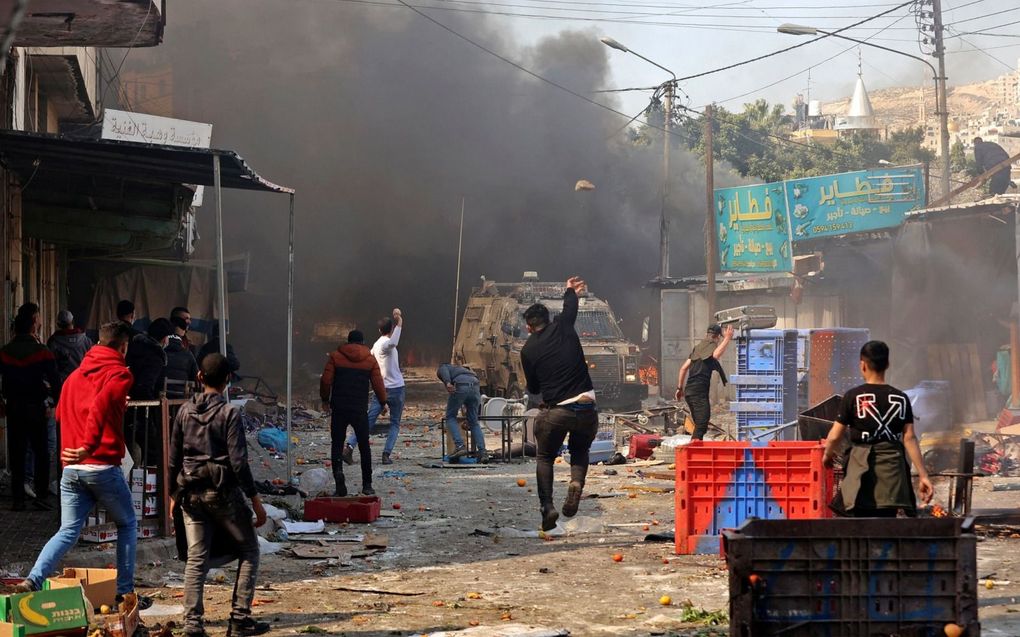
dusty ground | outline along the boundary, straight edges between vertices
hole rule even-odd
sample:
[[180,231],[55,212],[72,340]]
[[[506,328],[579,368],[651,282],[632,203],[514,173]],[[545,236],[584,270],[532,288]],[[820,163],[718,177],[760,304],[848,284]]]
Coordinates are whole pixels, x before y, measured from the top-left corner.
[[[444,394],[436,383],[411,387],[407,419],[394,466],[376,468],[375,486],[391,516],[370,525],[328,526],[342,532],[372,532],[387,535],[389,549],[345,566],[322,560],[296,558],[284,552],[263,557],[255,613],[274,624],[274,634],[317,633],[369,636],[426,633],[479,626],[476,635],[492,635],[511,623],[567,629],[573,635],[726,635],[728,628],[714,629],[705,622],[683,622],[681,602],[689,599],[698,610],[726,611],[728,598],[725,562],[715,556],[675,556],[672,543],[644,542],[647,533],[671,533],[673,526],[673,495],[647,491],[672,486],[669,482],[641,477],[635,467],[592,467],[586,493],[608,497],[584,500],[572,526],[578,532],[549,540],[519,536],[518,531],[536,531],[539,522],[532,461],[462,469],[425,468],[439,457],[438,421]],[[980,574],[1012,582],[981,590],[984,635],[1020,635],[1020,577],[1013,570],[1020,557],[1017,539],[990,539],[979,544]],[[182,563],[140,564],[139,579],[154,586],[148,590],[169,615],[147,617],[148,624],[179,619],[181,590],[173,575],[182,573]],[[321,423],[298,427],[300,470],[316,469],[328,455],[328,434]],[[223,634],[233,578],[228,574],[227,582],[207,587],[207,606],[212,634]],[[988,483],[978,485],[975,506],[1015,506],[1020,492],[992,493]],[[253,463],[263,478],[283,475],[285,462],[260,452]],[[564,494],[567,467],[557,464],[557,500]],[[358,466],[347,468],[348,486],[360,487]],[[340,587],[375,590],[370,593],[336,590]],[[659,605],[663,594],[672,597],[672,606]],[[497,437],[489,436],[489,448],[499,445]],[[267,502],[286,505],[286,501],[269,497]],[[373,447],[381,450],[382,438],[376,438]],[[403,473],[386,476],[384,469]]]

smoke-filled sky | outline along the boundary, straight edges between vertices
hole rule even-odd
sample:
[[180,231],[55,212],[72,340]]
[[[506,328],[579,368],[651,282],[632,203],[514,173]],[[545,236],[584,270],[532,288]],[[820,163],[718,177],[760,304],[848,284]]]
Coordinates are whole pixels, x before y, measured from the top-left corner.
[[[640,287],[657,272],[661,146],[635,147],[618,132],[625,120],[545,84],[480,51],[409,12],[375,11],[347,3],[226,0],[214,3],[178,2],[169,20],[163,46],[131,52],[131,71],[172,67],[174,116],[213,123],[213,145],[238,150],[265,178],[297,188],[297,326],[306,333],[312,321],[349,318],[370,329],[374,319],[399,305],[408,321],[405,350],[448,354],[452,329],[460,199],[466,198],[461,310],[469,290],[483,275],[492,280],[518,280],[524,270],[537,270],[543,279],[562,280],[575,273],[586,277],[593,292],[612,301],[628,333],[637,339],[642,317],[650,313],[652,294]],[[248,251],[253,254],[250,293],[232,297],[232,337],[241,349],[279,360],[286,281],[287,200],[279,195],[232,193],[225,199],[226,254]],[[523,47],[497,23],[483,17],[453,14],[446,20],[552,80],[585,94],[609,81],[608,52],[592,30],[560,32]],[[689,154],[674,152],[674,274],[695,272],[702,257],[703,169]],[[200,211],[205,249],[212,249],[211,197]],[[595,183],[594,192],[574,192],[579,178]]]
[[[409,322],[405,348],[442,355],[451,342],[458,221],[462,196],[466,199],[461,307],[477,279],[516,280],[524,270],[537,270],[543,279],[562,280],[575,273],[586,277],[594,293],[611,300],[629,336],[637,340],[642,317],[653,312],[652,294],[640,286],[657,272],[662,146],[636,147],[620,131],[626,119],[545,84],[459,39],[406,9],[338,0],[180,0],[172,4],[163,45],[130,52],[125,71],[171,71],[172,116],[213,123],[213,146],[235,149],[268,179],[297,188],[297,321],[299,345],[315,320],[350,319],[369,329],[374,319],[399,305]],[[603,46],[597,39],[607,33],[686,74],[767,51],[788,42],[772,34],[543,20],[437,9],[433,14],[443,23],[557,83],[622,111],[640,111],[647,94],[595,94],[607,86],[654,84],[664,79],[641,61]],[[226,253],[251,252],[250,293],[232,298],[232,339],[266,368],[282,362],[286,272],[286,199],[280,196],[231,193],[226,200]],[[673,276],[701,272],[705,173],[698,160],[683,152],[673,153]],[[695,105],[753,89],[812,62],[798,57],[684,85]],[[212,250],[211,200],[200,210],[205,250]],[[811,14],[868,15],[889,7],[876,4]],[[770,12],[781,22],[809,12],[792,10]],[[579,178],[595,183],[595,192],[574,192]],[[1009,0],[986,0],[979,6],[988,12]],[[720,169],[716,186],[733,180]],[[150,109],[142,102],[129,105],[142,113]],[[900,68],[883,60],[887,75]],[[835,93],[842,76],[828,84]]]

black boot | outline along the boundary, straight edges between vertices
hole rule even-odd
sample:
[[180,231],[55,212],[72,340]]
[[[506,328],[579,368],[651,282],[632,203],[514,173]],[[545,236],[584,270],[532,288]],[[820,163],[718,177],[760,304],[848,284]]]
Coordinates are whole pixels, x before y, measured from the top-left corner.
[[335,482],[335,488],[334,497],[346,497],[348,493],[347,490],[342,469],[334,466],[333,470],[333,474]]

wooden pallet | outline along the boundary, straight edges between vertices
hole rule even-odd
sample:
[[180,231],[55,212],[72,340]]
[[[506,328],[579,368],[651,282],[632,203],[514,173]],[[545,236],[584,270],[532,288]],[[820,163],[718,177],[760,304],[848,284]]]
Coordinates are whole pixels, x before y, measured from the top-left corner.
[[930,345],[927,350],[928,358],[929,374],[932,379],[949,381],[951,390],[954,420],[958,423],[970,423],[987,420],[989,416],[985,397],[984,370],[975,343],[963,343],[961,344],[950,344]]

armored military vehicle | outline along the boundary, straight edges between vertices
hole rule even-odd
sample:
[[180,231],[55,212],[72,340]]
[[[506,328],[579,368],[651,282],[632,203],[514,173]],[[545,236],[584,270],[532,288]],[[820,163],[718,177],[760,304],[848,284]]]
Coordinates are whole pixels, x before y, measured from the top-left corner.
[[[483,392],[491,396],[522,397],[526,383],[521,363],[520,352],[528,336],[522,314],[531,304],[539,302],[547,306],[552,317],[561,313],[564,283],[539,282],[537,273],[526,271],[523,282],[501,283],[483,280],[482,286],[472,291],[453,347],[453,363],[470,366],[480,376]],[[648,387],[640,381],[639,373],[640,349],[626,340],[608,303],[587,293],[581,297],[576,329],[579,333],[600,408],[619,410],[638,409],[648,394]]]

